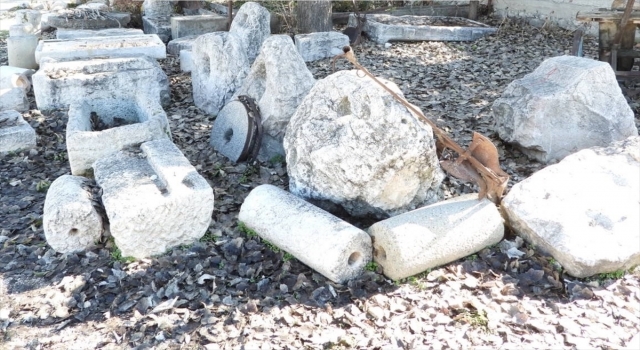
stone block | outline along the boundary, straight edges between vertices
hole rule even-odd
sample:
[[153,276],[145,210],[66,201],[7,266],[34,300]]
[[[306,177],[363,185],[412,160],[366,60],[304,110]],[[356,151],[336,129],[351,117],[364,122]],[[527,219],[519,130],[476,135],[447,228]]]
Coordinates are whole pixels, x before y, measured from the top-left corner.
[[160,0],[144,0],[142,7],[143,15],[149,18],[168,17],[174,14],[175,11],[174,8],[176,1]]
[[15,11],[15,23],[27,24],[35,31],[41,30],[41,20],[42,14],[39,10],[24,9]]
[[156,34],[165,44],[171,40],[171,30],[170,17],[161,17],[155,18],[144,16],[142,17],[143,25],[143,30],[145,34]]
[[99,57],[135,57],[146,56],[158,59],[162,59],[166,58],[166,48],[164,44],[157,35],[135,35],[107,37],[96,37],[62,40],[41,40],[36,49],[35,56],[37,64],[44,58],[75,60]]
[[[438,161],[432,128],[412,114],[409,110],[369,77],[364,77],[356,70],[337,72],[317,82],[303,99],[288,123],[283,143],[286,154],[290,191],[298,196],[315,201],[326,209],[331,205],[338,205],[354,216],[375,216],[383,219],[438,201],[441,195],[440,184],[444,177]],[[394,83],[379,79],[401,97],[402,93]]]
[[634,122],[634,114],[622,93],[612,68],[608,63],[574,56],[560,56],[547,59],[533,72],[509,84],[501,96],[493,104],[497,132],[504,141],[515,144],[528,156],[544,163],[555,162],[576,151],[595,146],[607,146],[612,142],[622,140],[639,134]]
[[214,14],[214,15],[179,16],[171,17],[171,31],[172,39],[182,38],[183,37],[197,35],[219,31],[223,31],[227,29],[228,19],[222,16]]
[[302,262],[336,283],[343,283],[358,276],[364,269],[371,259],[372,250],[370,237],[363,231],[285,191],[271,185],[261,185],[252,190],[243,203],[239,214],[238,219],[264,239],[274,244],[295,257]]
[[171,137],[166,114],[160,105],[155,101],[131,99],[127,100],[119,99],[92,99],[81,102],[76,102],[70,105],[68,114],[69,118],[66,129],[66,139],[67,151],[71,169],[72,175],[83,175],[89,170],[95,161],[110,154],[131,146],[137,145],[143,142]]
[[95,177],[96,181],[103,191],[102,199],[110,224],[110,231],[123,255],[138,258],[143,258],[164,253],[169,248],[184,244],[190,244],[199,239],[205,234],[210,224],[214,201],[213,189],[169,139],[165,139],[146,142],[141,145],[139,150],[122,151],[100,159],[94,163]]
[[[395,16],[383,14],[368,14],[366,22],[363,27],[363,30],[371,40],[381,44],[387,43],[389,41],[473,41],[487,35],[495,33],[498,29],[489,26],[482,23],[458,17],[416,16],[404,15],[406,16]],[[357,21],[354,15],[350,15],[348,27],[357,27]],[[437,25],[436,22],[457,22],[446,25]]]
[[487,199],[478,200],[478,194],[467,194],[389,218],[373,225],[367,230],[373,239],[374,259],[382,268],[385,275],[395,281],[456,260],[479,251],[502,240],[504,233],[504,226],[502,218],[494,203]]
[[29,110],[29,103],[27,97],[26,92],[23,88],[19,87],[15,87],[13,88],[8,88],[0,89],[0,111],[7,110],[14,110],[22,112]]
[[56,31],[56,38],[60,40],[65,40],[95,37],[131,36],[139,36],[145,34],[141,29],[127,28],[121,28],[101,29],[97,30],[83,29],[65,29],[61,28]]
[[22,88],[26,92],[30,91],[31,85],[30,78],[33,74],[34,70],[24,68],[8,66],[0,66],[0,89],[9,89],[17,87]]
[[330,58],[343,53],[342,48],[349,45],[349,36],[336,32],[317,32],[315,33],[295,35],[295,45],[300,56],[307,62],[329,58]]
[[239,9],[234,18],[230,27],[229,32],[239,37],[242,41],[245,48],[248,59],[251,65],[258,55],[265,39],[271,34],[270,23],[271,16],[268,10],[256,2],[245,2]]
[[0,111],[0,153],[19,151],[23,149],[30,149],[36,147],[36,134],[34,129],[23,119],[21,114],[14,110],[8,110],[4,111]]
[[[79,16],[67,15],[63,13],[53,15],[49,14],[46,19],[47,26],[58,28],[77,29],[94,29],[117,28],[126,28],[131,19],[130,13],[114,12],[101,12],[100,15],[93,18],[93,16]],[[94,11],[88,10],[88,14]]]
[[553,256],[568,274],[580,278],[627,269],[640,264],[640,137],[634,136],[602,148],[596,147],[582,150],[566,157],[558,163],[547,167],[535,173],[525,180],[515,185],[501,203],[508,222],[515,232],[535,247]]
[[186,72],[190,72],[195,69],[194,68],[193,58],[192,51],[188,50],[182,50],[181,49],[179,58],[181,71]]
[[37,105],[40,110],[67,109],[72,102],[82,102],[86,100],[111,98],[124,100],[133,99],[145,99],[158,101],[162,105],[170,104],[169,83],[166,75],[156,60],[148,57],[140,57],[138,58],[123,58],[97,59],[74,61],[59,61],[48,59],[44,61],[41,69],[32,77],[33,87]]
[[187,50],[191,51],[196,39],[197,39],[198,35],[191,36],[187,36],[175,39],[168,42],[167,47],[167,53],[169,54],[178,56],[181,50]]
[[60,253],[70,253],[88,250],[94,247],[96,242],[100,239],[104,231],[102,211],[99,198],[95,198],[91,186],[91,181],[87,178],[69,175],[63,175],[54,181],[48,189],[44,204],[43,223],[44,234],[48,244],[56,251]]
[[38,65],[35,54],[39,43],[38,36],[34,35],[22,35],[24,36],[7,37],[7,44],[8,64],[11,66],[30,69],[37,69]]

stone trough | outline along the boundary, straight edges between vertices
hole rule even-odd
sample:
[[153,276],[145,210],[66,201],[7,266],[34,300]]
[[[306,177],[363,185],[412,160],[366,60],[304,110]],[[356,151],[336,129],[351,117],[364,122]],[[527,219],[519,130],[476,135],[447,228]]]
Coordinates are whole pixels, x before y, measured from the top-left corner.
[[[471,41],[476,40],[486,35],[495,33],[497,29],[486,25],[482,23],[459,17],[425,16],[395,16],[382,14],[367,15],[363,30],[369,37],[373,41],[382,44],[392,41]],[[350,15],[348,27],[356,27],[357,21],[354,15]]]

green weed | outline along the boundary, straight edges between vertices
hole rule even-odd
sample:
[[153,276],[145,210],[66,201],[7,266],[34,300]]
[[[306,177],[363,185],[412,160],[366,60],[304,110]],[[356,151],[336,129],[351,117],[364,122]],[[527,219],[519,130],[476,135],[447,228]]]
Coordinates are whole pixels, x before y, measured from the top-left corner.
[[376,262],[372,261],[365,266],[365,269],[368,271],[376,272],[378,267],[378,264]]
[[39,192],[46,192],[50,186],[51,184],[49,181],[45,180],[40,180],[36,185],[36,191]]
[[253,230],[249,228],[242,222],[238,222],[238,224],[237,229],[241,232],[245,233],[248,237],[256,237],[257,235],[257,233]]

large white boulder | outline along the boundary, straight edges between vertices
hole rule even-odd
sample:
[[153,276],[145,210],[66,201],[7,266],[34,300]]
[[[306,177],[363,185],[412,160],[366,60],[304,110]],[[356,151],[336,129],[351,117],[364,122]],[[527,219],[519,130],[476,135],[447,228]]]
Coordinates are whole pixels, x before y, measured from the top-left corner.
[[[439,200],[439,186],[444,176],[437,159],[433,134],[431,128],[419,120],[379,85],[355,70],[338,72],[318,81],[303,100],[288,124],[284,140],[291,192],[302,197],[315,200],[332,202],[341,206],[353,216],[373,215],[383,217],[399,214]],[[398,94],[403,95],[394,83],[384,82]]]
[[504,233],[503,219],[494,203],[487,199],[479,200],[477,194],[467,194],[449,200],[440,202],[383,220],[371,226],[368,230],[374,240],[374,259],[382,268],[385,275],[394,280],[402,279],[470,255],[502,240]]
[[234,98],[241,95],[248,95],[256,100],[260,108],[264,131],[262,153],[261,160],[267,160],[279,153],[284,157],[284,151],[282,147],[282,141],[289,120],[302,100],[307,94],[314,84],[315,80],[302,58],[298,53],[291,38],[287,35],[276,35],[268,37],[263,44],[262,48],[241,88],[235,92]]
[[270,35],[270,14],[267,9],[255,2],[246,2],[239,9],[233,20],[229,30],[230,33],[238,36],[243,42],[249,62],[252,63],[259,53],[264,40]]
[[497,133],[504,140],[517,145],[530,157],[544,163],[553,162],[579,150],[595,146],[606,146],[615,141],[622,140],[630,136],[639,135],[634,123],[634,115],[621,92],[614,73],[609,64],[595,60],[571,56],[561,56],[545,60],[534,72],[510,83],[501,97],[494,102],[493,109],[496,120]]
[[241,86],[250,70],[250,65],[242,39],[228,32],[215,32],[202,35],[197,38],[192,48],[193,68],[191,72],[194,104],[201,109],[210,114],[216,115],[219,111],[230,99],[236,90]]
[[169,248],[183,244],[190,244],[199,239],[205,234],[210,224],[214,198],[212,189],[207,182],[168,138],[143,143],[139,149],[130,149],[114,153],[95,162],[93,167],[96,181],[103,191],[102,199],[110,224],[110,231],[123,255],[138,258],[144,258],[163,253]]
[[549,253],[573,276],[581,277],[627,269],[640,263],[640,137],[636,136],[612,144],[608,147],[586,149],[566,157],[561,162],[534,173],[531,177],[515,185],[501,203],[508,220],[515,231],[533,245]]
[[48,190],[44,204],[43,227],[47,242],[56,251],[62,253],[69,253],[86,250],[94,247],[104,231],[103,220],[100,212],[95,208],[99,206],[99,198],[95,198],[90,186],[90,181],[83,177],[68,175],[62,175],[53,182]]
[[39,110],[66,109],[71,103],[94,99],[127,99],[138,98],[157,102],[163,105],[170,103],[169,83],[166,75],[155,59],[143,56],[135,58],[124,58],[94,59],[74,61],[59,61],[51,59],[43,60],[41,69],[32,77],[34,93]]

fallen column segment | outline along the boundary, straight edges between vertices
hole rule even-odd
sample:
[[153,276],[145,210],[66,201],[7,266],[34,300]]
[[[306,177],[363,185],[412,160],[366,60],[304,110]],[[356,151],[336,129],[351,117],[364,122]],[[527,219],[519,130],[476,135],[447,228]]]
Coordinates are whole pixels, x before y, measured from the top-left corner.
[[239,214],[239,220],[249,228],[256,231],[259,236],[291,254],[299,260],[336,283],[342,283],[359,275],[371,259],[372,246],[370,237],[363,231],[289,193],[271,185],[261,185],[253,190],[245,200]]

